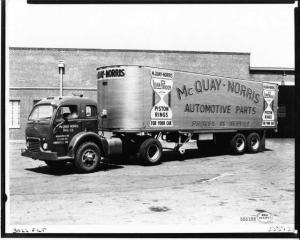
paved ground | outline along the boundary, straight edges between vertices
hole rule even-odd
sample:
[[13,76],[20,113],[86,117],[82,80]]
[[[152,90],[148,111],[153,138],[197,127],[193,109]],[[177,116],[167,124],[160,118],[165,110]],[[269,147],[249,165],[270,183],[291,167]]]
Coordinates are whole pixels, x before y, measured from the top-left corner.
[[29,159],[20,156],[21,143],[10,143],[10,191],[9,200],[11,204],[11,224],[36,224],[40,225],[65,224],[166,224],[258,224],[257,220],[248,221],[250,216],[255,217],[258,213],[266,211],[272,214],[272,222],[278,224],[293,224],[294,220],[294,139],[271,139],[266,142],[267,150],[263,153],[234,156],[227,153],[217,153],[213,150],[200,154],[192,143],[183,160],[179,158],[172,152],[168,151],[164,153],[164,162],[157,166],[148,167],[140,166],[136,163],[125,164],[121,159],[114,160],[114,164],[105,164],[99,172],[87,174],[74,173],[72,166],[67,166],[65,170],[58,172],[53,172],[42,162]]

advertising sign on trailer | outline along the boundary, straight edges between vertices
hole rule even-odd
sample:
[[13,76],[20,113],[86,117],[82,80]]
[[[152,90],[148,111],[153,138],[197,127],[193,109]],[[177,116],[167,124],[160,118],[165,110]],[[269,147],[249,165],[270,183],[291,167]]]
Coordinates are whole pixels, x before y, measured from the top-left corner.
[[[165,128],[171,131],[188,131],[199,132],[207,130],[265,129],[277,127],[277,112],[278,86],[274,84],[268,84],[260,82],[190,72],[170,70],[140,66],[112,66],[114,67],[99,68],[100,77],[98,77],[98,103],[100,112],[104,110],[107,111],[107,118],[103,119],[100,128],[109,130],[124,131],[158,131]],[[102,71],[108,71],[113,68],[115,72],[122,72],[122,79],[118,76],[113,78],[103,77]]]
[[[153,101],[154,105],[151,111],[151,116],[150,127],[171,127],[173,126],[172,117],[172,112],[170,104],[170,95],[168,95],[171,91],[173,86],[173,81],[174,73],[170,71],[162,71],[158,69],[152,69],[151,72],[152,77],[151,80],[151,85],[153,89],[154,92],[153,97]],[[155,98],[157,94],[159,98],[159,102],[155,104]],[[164,97],[168,96],[168,100],[169,104],[165,102]]]
[[263,88],[264,106],[264,111],[262,117],[263,123],[262,121],[262,126],[275,126],[275,118],[274,107],[274,103],[276,92],[275,86],[270,84],[264,83],[263,84]]

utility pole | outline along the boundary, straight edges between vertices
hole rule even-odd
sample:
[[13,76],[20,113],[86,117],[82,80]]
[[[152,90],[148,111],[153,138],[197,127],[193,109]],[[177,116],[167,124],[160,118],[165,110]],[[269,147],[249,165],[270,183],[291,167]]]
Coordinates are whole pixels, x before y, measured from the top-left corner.
[[58,63],[58,67],[60,78],[60,95],[62,98],[63,94],[63,76],[65,73],[65,67],[64,60],[59,60]]

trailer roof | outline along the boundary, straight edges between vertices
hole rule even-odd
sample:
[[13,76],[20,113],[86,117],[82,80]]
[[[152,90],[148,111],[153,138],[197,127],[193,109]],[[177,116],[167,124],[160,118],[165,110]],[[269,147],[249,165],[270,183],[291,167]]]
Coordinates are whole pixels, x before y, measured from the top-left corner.
[[[172,69],[168,68],[156,67],[152,66],[140,65],[106,65],[108,66],[103,66],[96,68],[97,71],[101,69],[112,68],[129,67],[146,68],[151,68],[163,70],[178,72],[193,74],[197,74],[205,76],[216,77],[218,77],[228,79],[232,79],[244,81],[249,82],[253,82],[253,80],[240,78],[232,77],[228,76],[224,76],[220,75],[210,74],[198,72],[189,71]],[[268,81],[267,83],[269,83]]]

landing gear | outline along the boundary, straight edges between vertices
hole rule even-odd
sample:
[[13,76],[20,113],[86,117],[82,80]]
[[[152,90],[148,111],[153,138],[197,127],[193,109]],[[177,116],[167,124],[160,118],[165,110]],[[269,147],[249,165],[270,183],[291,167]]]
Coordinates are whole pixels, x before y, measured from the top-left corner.
[[178,137],[178,143],[176,143],[176,145],[174,149],[180,156],[184,155],[186,151],[186,146],[185,148],[186,143],[187,143],[191,140],[192,136],[193,135],[189,133],[184,135],[183,134],[179,134]]
[[177,151],[180,155],[184,155],[186,150],[184,146],[179,146],[179,145],[175,147],[175,151]]

